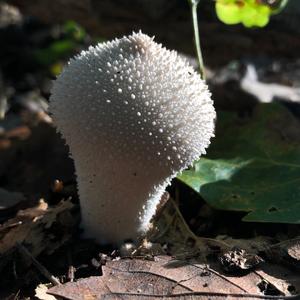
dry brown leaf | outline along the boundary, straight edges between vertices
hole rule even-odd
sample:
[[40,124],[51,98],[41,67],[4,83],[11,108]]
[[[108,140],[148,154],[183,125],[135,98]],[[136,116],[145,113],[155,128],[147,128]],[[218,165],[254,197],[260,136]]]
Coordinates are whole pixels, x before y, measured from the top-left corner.
[[279,262],[292,268],[300,272],[300,237],[298,237],[293,239],[281,242],[272,246],[268,248],[266,252],[268,257],[271,261],[272,260]]
[[300,274],[292,271],[287,268],[277,264],[262,264],[260,268],[254,272],[257,274],[264,280],[272,284],[275,288],[283,293],[283,294],[288,295],[295,292],[300,293]]
[[205,261],[208,256],[223,254],[235,249],[239,249],[244,252],[244,256],[249,255],[253,257],[270,246],[271,242],[271,238],[264,236],[258,236],[253,239],[236,239],[226,236],[218,236],[215,238],[205,238],[195,235],[191,230],[185,221],[174,199],[171,198],[161,209],[155,217],[154,220],[153,230],[148,235],[148,240],[155,243],[168,244],[168,253],[182,259],[194,257],[200,258]]
[[235,273],[247,270],[253,269],[259,264],[263,261],[263,259],[257,255],[250,253],[247,252],[243,249],[238,248],[234,248],[220,256],[219,260],[224,270],[229,273]]
[[[256,299],[264,298],[264,297],[258,285],[262,279],[260,275],[254,273],[241,277],[237,281],[233,281],[231,277],[227,277],[214,270],[208,266],[203,264],[193,264],[187,261],[174,260],[168,256],[157,256],[153,261],[137,259],[124,259],[108,262],[103,268],[103,276],[99,277],[92,277],[75,282],[53,287],[48,292],[49,294],[60,297],[73,300],[96,299],[151,299],[155,298],[174,299],[194,299],[190,297],[197,297],[197,299],[224,299],[227,294],[229,299]],[[300,278],[297,279],[299,284]],[[269,299],[267,295],[265,299]]]
[[[258,264],[261,260],[257,255],[264,253],[268,260],[278,263],[279,262],[294,268],[300,270],[300,237],[274,244],[274,239],[267,236],[258,236],[248,239],[235,239],[229,236],[218,236],[215,238],[206,238],[200,237],[195,234],[191,230],[185,221],[174,199],[170,198],[168,202],[160,209],[154,219],[153,230],[148,234],[147,239],[153,243],[168,244],[168,253],[182,259],[194,257],[205,261],[208,256],[215,255],[221,255],[237,249],[243,253],[243,256],[252,259],[252,266],[256,265],[255,260]],[[245,266],[240,269],[247,269]]]
[[300,239],[294,243],[293,244],[288,246],[287,248],[287,252],[289,255],[289,256],[293,258],[299,262],[300,262]]
[[[15,247],[17,243],[26,243],[26,247],[30,249],[31,254],[35,257],[45,250],[49,253],[53,252],[56,248],[62,244],[68,239],[70,238],[71,232],[76,220],[71,217],[70,210],[72,209],[73,205],[70,200],[62,201],[55,206],[49,207],[42,199],[36,207],[34,207],[19,211],[15,218],[9,220],[0,227],[0,255],[5,255]],[[46,233],[45,229],[49,229],[54,223],[61,227],[61,233],[59,239],[55,239],[48,230]]]
[[25,125],[22,125],[9,130],[5,133],[5,136],[10,139],[13,138],[17,138],[21,140],[25,140],[26,139],[31,135],[31,131],[29,127]]
[[233,246],[221,240],[206,238],[201,238],[197,236],[192,232],[182,216],[174,199],[170,198],[168,202],[157,212],[153,220],[153,228],[148,234],[147,239],[153,243],[168,244],[168,252],[172,255],[176,256],[177,258],[184,259],[192,257],[197,257],[205,260],[207,256],[212,254],[212,252],[229,251]]
[[56,300],[57,298],[49,294],[47,294],[48,288],[52,285],[48,284],[40,284],[36,287],[35,292],[35,297],[41,300]]

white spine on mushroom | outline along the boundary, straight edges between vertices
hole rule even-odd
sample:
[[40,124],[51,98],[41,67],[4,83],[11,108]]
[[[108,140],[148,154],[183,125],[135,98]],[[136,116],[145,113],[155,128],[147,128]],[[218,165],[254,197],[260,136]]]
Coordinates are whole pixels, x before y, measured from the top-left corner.
[[141,32],[92,47],[72,59],[55,82],[52,91],[50,106],[54,122],[68,144],[75,163],[81,207],[83,227],[87,236],[95,238],[100,242],[120,243],[126,239],[135,239],[142,232],[146,230],[164,191],[172,178],[204,153],[214,132],[215,112],[208,88],[191,66],[174,51],[167,50],[148,36]]

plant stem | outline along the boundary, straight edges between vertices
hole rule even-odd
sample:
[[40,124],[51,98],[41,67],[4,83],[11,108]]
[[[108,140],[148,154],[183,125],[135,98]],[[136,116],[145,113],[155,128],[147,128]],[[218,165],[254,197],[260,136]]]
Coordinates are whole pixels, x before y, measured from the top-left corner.
[[204,80],[205,80],[205,73],[203,59],[201,49],[200,40],[198,23],[197,10],[198,5],[200,1],[201,0],[188,0],[191,6],[192,17],[194,33],[194,38],[197,55],[199,66],[200,77]]

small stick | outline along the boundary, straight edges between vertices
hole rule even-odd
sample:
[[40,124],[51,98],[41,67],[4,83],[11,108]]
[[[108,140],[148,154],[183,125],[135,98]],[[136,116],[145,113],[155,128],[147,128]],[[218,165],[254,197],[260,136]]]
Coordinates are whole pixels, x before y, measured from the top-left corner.
[[74,282],[75,276],[75,272],[76,270],[74,266],[73,265],[72,261],[72,257],[70,249],[69,249],[67,253],[67,257],[68,265],[69,265],[68,270],[67,277],[70,282]]
[[70,282],[74,282],[75,276],[75,270],[74,266],[70,265],[68,269],[68,273],[67,278],[68,278]]
[[41,273],[43,275],[54,285],[61,285],[60,281],[49,272],[43,265],[39,263],[25,247],[19,243],[17,243],[18,249],[20,252],[22,254],[30,259],[34,265]]
[[23,222],[21,221],[19,221],[14,223],[6,225],[1,225],[0,227],[0,231],[6,230],[6,229],[15,227],[23,224]]

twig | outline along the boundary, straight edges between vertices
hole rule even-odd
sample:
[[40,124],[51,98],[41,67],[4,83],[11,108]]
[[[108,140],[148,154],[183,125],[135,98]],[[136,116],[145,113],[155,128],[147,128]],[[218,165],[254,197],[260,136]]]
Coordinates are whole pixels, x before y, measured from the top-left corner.
[[197,236],[190,228],[188,224],[186,222],[179,209],[177,205],[172,197],[170,197],[169,201],[171,202],[176,212],[180,218],[190,236],[197,242],[197,241],[201,241],[210,242],[216,245],[216,244],[220,246],[223,250],[225,248],[226,250],[231,249],[231,246],[225,242],[223,241],[211,238],[201,237]]
[[12,268],[13,266],[13,271],[14,279],[17,280],[18,278],[18,276],[16,270],[16,263],[17,262],[13,261],[13,265]]
[[6,229],[15,227],[23,224],[23,222],[21,221],[19,221],[14,223],[6,225],[1,225],[0,227],[0,231],[6,230]]
[[70,282],[74,282],[75,276],[75,272],[76,270],[74,266],[73,267],[72,257],[70,249],[69,249],[67,253],[68,266],[69,264],[68,270],[67,277]]
[[197,8],[200,1],[201,0],[188,0],[190,4],[191,8],[192,17],[194,33],[194,38],[197,56],[199,65],[199,70],[200,76],[204,81],[206,77],[205,74],[204,65],[202,53],[201,48],[200,40],[198,23]]
[[298,237],[291,239],[282,241],[278,243],[271,245],[266,246],[266,250],[267,250],[278,247],[281,245],[282,245],[286,243],[295,242],[299,241],[300,243],[300,237]]
[[19,243],[17,243],[18,251],[19,249],[20,253],[29,258],[37,269],[54,285],[61,285],[60,281],[49,272],[44,266],[39,263],[25,247]]
[[15,295],[13,299],[16,300],[20,299],[19,298],[20,292],[20,288]]
[[68,269],[68,276],[67,274],[68,279],[70,282],[74,282],[75,276],[75,270],[74,266],[70,265]]

